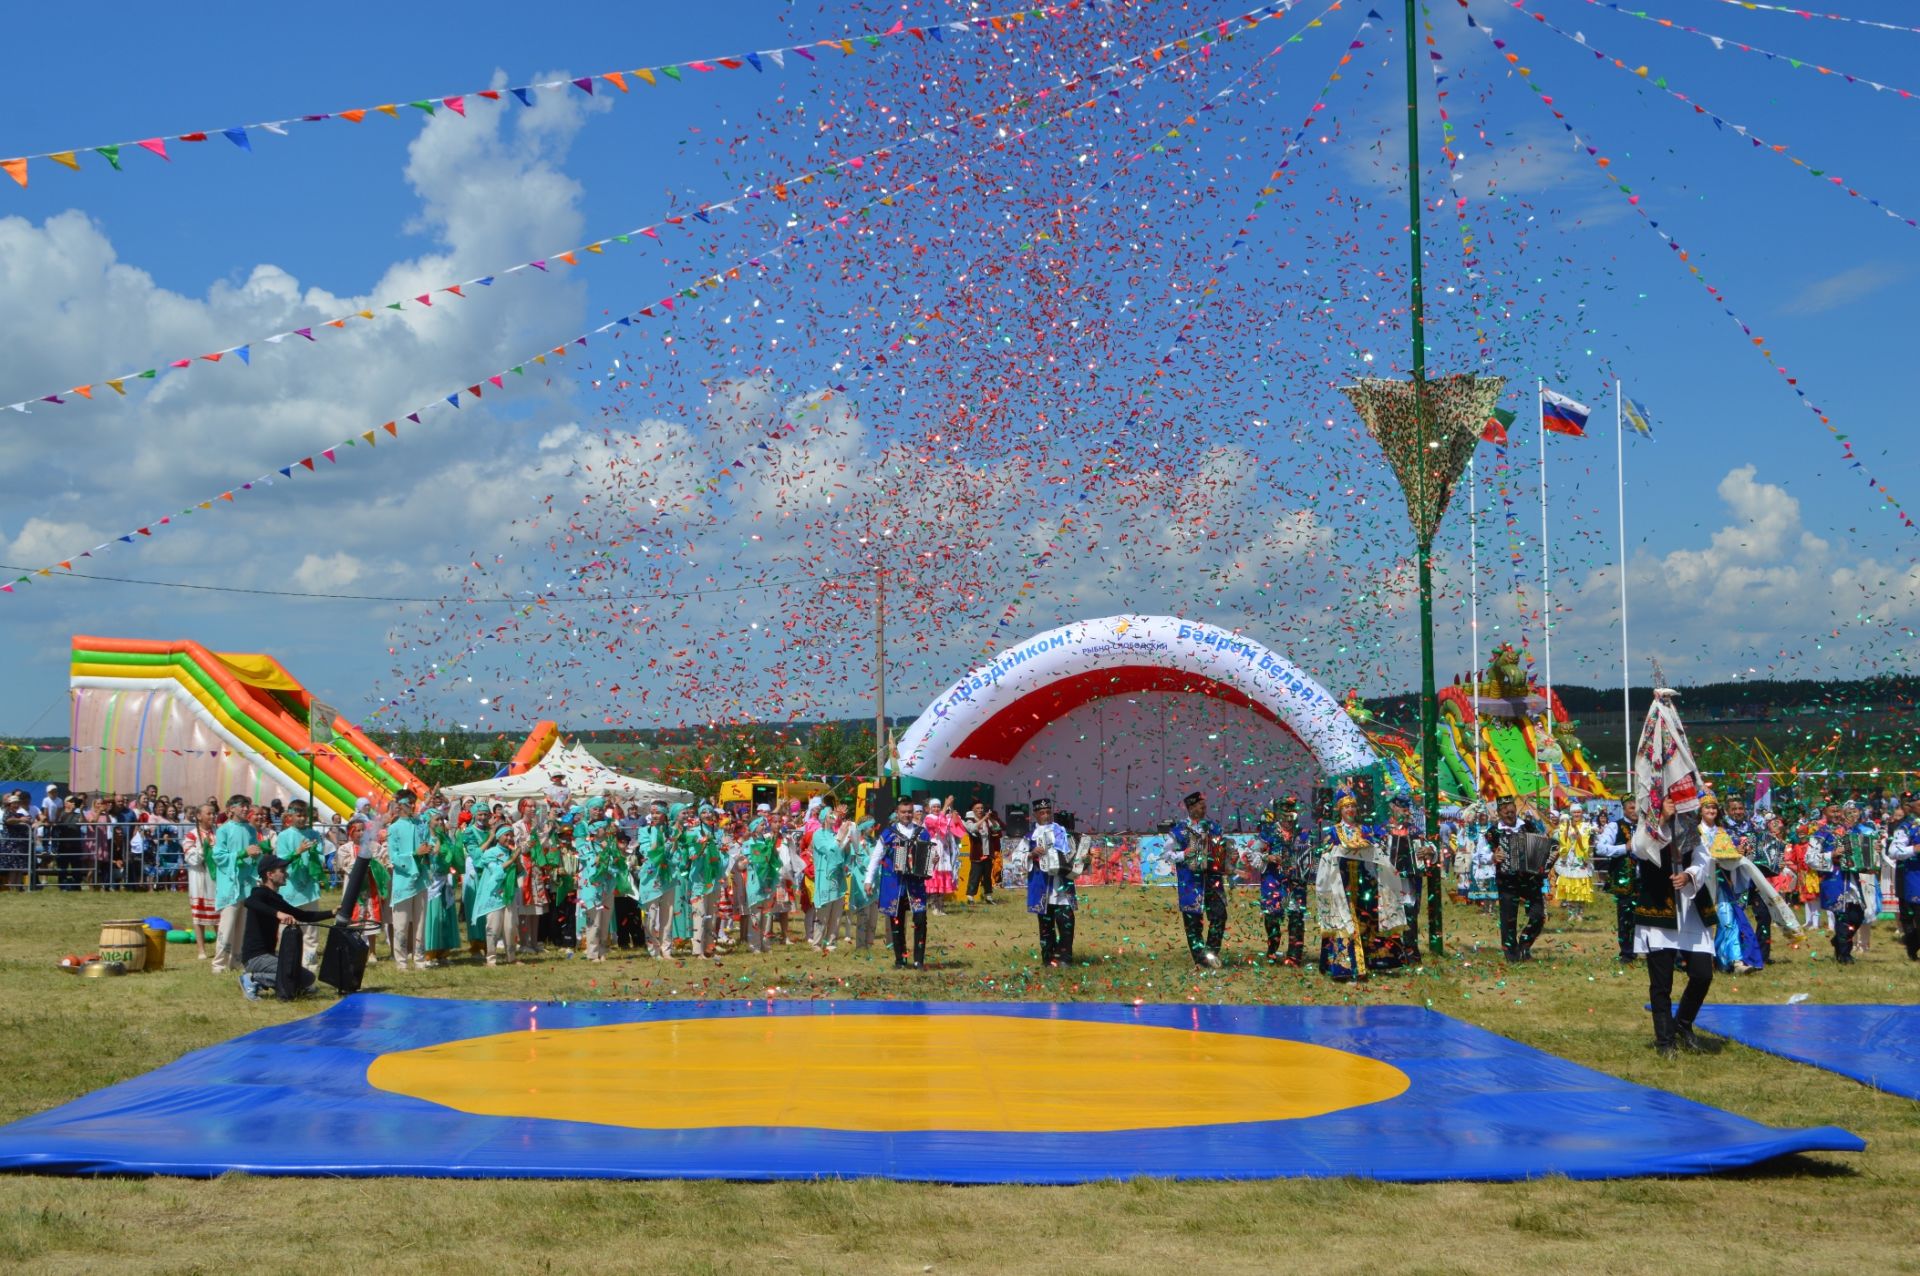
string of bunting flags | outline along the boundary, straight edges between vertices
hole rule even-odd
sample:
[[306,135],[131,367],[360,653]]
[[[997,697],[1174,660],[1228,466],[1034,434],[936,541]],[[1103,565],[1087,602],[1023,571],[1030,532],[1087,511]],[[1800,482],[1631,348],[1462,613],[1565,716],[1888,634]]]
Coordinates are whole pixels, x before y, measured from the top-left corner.
[[[1284,147],[1280,160],[1255,198],[1252,208],[1235,231],[1233,241],[1212,268],[1212,279],[1199,293],[1168,348],[1155,362],[1160,369],[1176,363],[1188,335],[1213,296],[1219,292],[1219,277],[1249,239],[1249,225],[1257,220],[1284,176],[1310,127],[1321,118],[1329,91],[1342,79],[1341,70],[1352,63],[1355,52],[1366,47],[1363,36],[1381,16],[1370,9],[1315,96],[1309,111]],[[1091,477],[1055,527],[1051,538],[1031,559],[1027,572],[990,628],[977,655],[987,656],[1004,643],[1003,631],[1012,627],[1024,602],[1037,589],[1039,577],[1051,563],[1059,545],[1093,497],[1098,484],[1117,467],[1117,460],[1110,454],[1092,468]],[[1291,44],[1298,42],[1305,30],[1322,26],[1327,16],[1342,9],[1341,0],[1335,0],[1299,32],[1275,48],[1210,100],[1202,110],[1216,109],[1217,103],[1239,92],[1252,75]],[[1135,429],[1139,419],[1138,411],[1128,418],[1125,429]],[[1170,374],[1156,371],[1156,379]],[[1176,127],[1166,137],[1179,135]],[[1152,386],[1142,396],[1151,397]]]
[[1615,173],[1612,158],[1603,154],[1590,138],[1577,131],[1553,96],[1546,93],[1534,79],[1532,72],[1490,27],[1474,18],[1468,0],[1455,0],[1467,13],[1469,26],[1480,31],[1544,107],[1583,150],[1651,230],[1655,232],[1731,321],[1739,327],[1751,345],[1841,446],[1850,468],[1861,469],[1868,485],[1884,499],[1886,507],[1909,529],[1916,527],[1899,500],[1873,475],[1864,475],[1864,464],[1853,452],[1850,437],[1836,428],[1826,411],[1816,404],[1800,386],[1798,377],[1781,364],[1777,364],[1765,338],[1757,333],[1729,306],[1727,296],[1703,274],[1686,249],[1644,209],[1640,196]]
[[[13,594],[18,586],[73,569],[73,564],[119,544],[136,544],[188,516],[234,502],[239,495],[274,485],[274,475],[290,480],[301,470],[317,472],[319,458],[334,464],[342,447],[376,446],[380,431],[397,438],[400,420],[421,425],[423,413],[445,406],[458,410],[463,391],[456,390],[385,423],[170,514],[134,528],[91,548],[0,585],[0,593]],[[571,349],[588,345],[589,338],[632,325],[638,318],[672,319],[680,300],[699,297],[702,290],[713,290],[740,278],[746,268],[765,273],[771,261],[784,260],[784,247],[740,258],[672,294],[530,356],[465,387],[464,393],[474,399],[483,397],[486,384],[502,391],[508,376],[524,376],[527,365],[545,366],[550,357],[564,357]],[[891,206],[903,195],[913,193],[989,151],[1003,150],[1075,111],[1095,106],[1111,89],[1068,105],[1037,124],[1018,129],[954,160],[936,173],[892,190],[882,191],[858,207],[843,211],[785,239],[785,247],[796,247],[814,234],[851,228],[856,235],[865,231],[867,215],[876,207]],[[1230,38],[1231,23],[1224,21],[1209,26],[1198,44],[1177,56],[1151,61],[1146,54],[1122,64],[1143,67],[1127,84],[1134,87],[1192,57],[1204,57],[1216,39]],[[1295,0],[1277,0],[1240,18],[1247,26],[1283,15]],[[734,466],[748,464],[750,455],[720,469],[724,478]],[[834,385],[833,392],[845,393],[845,383]],[[1165,48],[1189,42],[1175,41]]]
[[218,350],[173,358],[142,370],[101,378],[1,405],[0,409],[27,415],[42,405],[65,406],[75,401],[91,402],[102,385],[123,398],[129,385],[151,384],[204,365],[250,366],[255,346],[276,346],[295,338],[312,345],[328,330],[343,331],[356,320],[368,323],[389,312],[415,314],[432,310],[435,297],[467,299],[468,293],[523,274],[530,278],[550,276],[559,265],[576,268],[613,247],[663,242],[662,235],[675,228],[691,234],[694,222],[711,225],[717,216],[742,213],[760,200],[788,201],[792,191],[833,177],[854,180],[897,153],[945,134],[957,136],[962,125],[980,126],[1104,77],[1120,76],[1166,59],[1175,49],[1174,64],[1191,56],[1196,45],[1203,49],[1238,24],[1250,24],[1286,13],[1294,2],[1269,4],[1225,22],[1218,20],[1122,60],[945,123],[917,127],[899,141],[762,184],[747,185],[725,200],[704,204],[689,214],[666,216],[648,224],[468,278],[427,288],[421,293],[230,345]]
[[1582,33],[1569,32],[1556,25],[1543,13],[1526,9],[1527,0],[1510,0],[1512,8],[1527,15],[1562,38],[1587,50],[1597,59],[1637,77],[1690,108],[1695,114],[1710,119],[1717,128],[1728,131],[1748,140],[1753,148],[1774,154],[1797,166],[1822,183],[1880,209],[1886,216],[1920,230],[1920,222],[1886,206],[1877,198],[1865,194],[1849,185],[1845,179],[1813,166],[1790,152],[1787,146],[1768,142],[1748,127],[1731,121],[1684,94],[1671,88],[1665,77],[1651,77],[1647,65],[1636,66],[1607,54],[1589,42]]
[[790,55],[809,65],[819,61],[818,49],[847,56],[897,38],[944,44],[948,35],[992,36],[1014,31],[1026,23],[1058,19],[1084,7],[1110,6],[1117,0],[1061,0],[1057,3],[1031,5],[995,14],[909,27],[901,18],[885,31],[813,40],[801,44],[565,78],[295,116],[283,119],[89,146],[79,146],[0,159],[0,168],[22,188],[28,186],[30,161],[45,161],[72,171],[80,171],[82,156],[96,155],[115,171],[124,171],[123,160],[143,151],[169,162],[168,143],[198,144],[222,137],[240,151],[251,153],[255,134],[290,136],[292,127],[337,121],[356,124],[381,116],[398,120],[405,111],[432,118],[442,109],[465,118],[469,107],[477,103],[504,104],[510,96],[524,107],[533,107],[535,93],[572,92],[595,95],[597,85],[628,94],[630,79],[652,88],[684,81],[688,73],[709,74],[746,68],[762,73],[767,63],[782,69]]
[[1813,69],[1822,75],[1839,77],[1850,84],[1869,87],[1878,92],[1889,93],[1903,99],[1913,99],[1915,92],[1823,65],[1814,60],[1769,50],[1746,42],[1718,35],[1666,18],[1656,17],[1643,10],[1630,9],[1612,0],[1583,0],[1588,4],[1669,29],[1692,34],[1712,42],[1717,50],[1724,51],[1730,47],[1746,53],[1758,54],[1771,61],[1787,63],[1792,69]]
[[1859,18],[1833,13],[1827,13],[1750,0],[1718,0],[1718,2],[1751,11],[1764,11],[1807,19],[1821,19],[1894,31],[1920,34],[1920,27],[1910,26]]

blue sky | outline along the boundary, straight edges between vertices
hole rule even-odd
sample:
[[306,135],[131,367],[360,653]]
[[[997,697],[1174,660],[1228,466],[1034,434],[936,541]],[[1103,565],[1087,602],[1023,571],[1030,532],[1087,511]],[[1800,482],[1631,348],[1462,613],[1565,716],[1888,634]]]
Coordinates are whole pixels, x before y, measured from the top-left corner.
[[[241,156],[222,140],[72,173],[38,161],[29,188],[0,194],[0,402],[245,340],[633,228],[884,140],[947,184],[939,197],[875,211],[860,233],[816,235],[775,270],[702,297],[673,333],[603,346],[339,466],[89,563],[100,574],[260,589],[436,597],[465,581],[559,598],[533,621],[508,622],[512,608],[235,596],[63,579],[0,600],[17,668],[0,701],[6,730],[62,730],[66,645],[73,632],[195,638],[217,648],[267,650],[353,714],[472,647],[406,714],[510,730],[542,711],[583,727],[863,710],[865,603],[817,580],[864,561],[840,511],[893,508],[923,563],[894,636],[893,704],[914,709],[995,641],[1110,610],[1174,611],[1249,630],[1341,690],[1398,691],[1415,677],[1399,499],[1330,388],[1347,374],[1405,366],[1398,6],[1388,6],[1317,116],[1281,195],[1258,194],[1366,8],[1349,4],[1278,57],[1260,60],[1318,4],[1102,102],[1102,114],[996,156],[969,136],[914,143],[902,121],[995,104],[1235,11],[1231,5],[1141,3],[1106,19],[1071,17],[1013,35],[696,77],[667,88],[472,107],[468,118],[304,125]],[[1614,68],[1504,7],[1474,6],[1752,329],[1770,339],[1765,361],[1449,2],[1433,10],[1489,316],[1503,310],[1489,365],[1524,386],[1538,375],[1595,406],[1594,438],[1552,441],[1557,678],[1618,685],[1611,375],[1652,411],[1658,441],[1629,440],[1629,549],[1637,682],[1655,653],[1675,679],[1905,672],[1920,599],[1915,543],[1771,367],[1787,367],[1893,493],[1920,493],[1920,466],[1899,442],[1916,232],[1693,114],[1653,86],[1656,78],[1900,211],[1920,214],[1920,176],[1888,141],[1911,134],[1920,99],[1900,99],[1571,0],[1529,4],[1649,77]],[[16,14],[16,88],[0,136],[4,156],[709,56],[983,12],[953,5],[733,3],[563,17],[502,5],[285,11],[213,3],[178,21],[78,3]],[[657,297],[703,266],[762,252],[783,233],[758,207],[705,237],[610,253],[582,270],[505,282],[467,306],[304,348],[262,347],[249,369],[203,368],[121,401],[3,415],[5,563],[38,566],[338,441]],[[1653,13],[1896,85],[1912,73],[1920,36],[1674,0]],[[1511,528],[1488,477],[1479,573],[1483,641],[1537,634],[1539,517],[1532,439],[1515,433]],[[1434,369],[1475,367],[1456,224],[1449,206],[1427,217]],[[1000,298],[964,315],[953,361],[908,352],[822,406],[938,296]],[[1181,423],[1074,422],[1072,405],[1134,404],[1208,278],[1224,284],[1156,386]],[[1441,669],[1466,666],[1464,498],[1442,532]],[[804,587],[615,605],[580,593],[583,577],[629,594],[802,580]],[[797,430],[733,487],[705,479],[783,420]],[[1045,483],[1108,448],[1140,482]],[[1422,72],[1430,197],[1448,187],[1431,79]],[[1019,412],[982,424],[984,395],[1029,374]],[[1162,153],[1129,158],[1222,90],[1230,93]],[[1074,205],[1079,239],[1036,242],[1057,197]],[[1044,363],[1051,351],[1101,365],[1082,386]],[[1854,0],[1854,16],[1911,21],[1892,0]],[[1065,414],[1056,442],[1035,433],[1048,411]],[[1166,433],[1165,474],[1143,429]]]

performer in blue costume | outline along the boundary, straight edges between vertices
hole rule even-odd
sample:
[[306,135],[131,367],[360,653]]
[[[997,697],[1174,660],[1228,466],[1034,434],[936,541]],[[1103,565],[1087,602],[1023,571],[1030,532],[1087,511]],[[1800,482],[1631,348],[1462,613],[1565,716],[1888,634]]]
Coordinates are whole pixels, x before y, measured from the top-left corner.
[[879,909],[887,915],[897,968],[906,968],[906,930],[910,914],[913,934],[913,968],[924,969],[927,940],[927,879],[931,870],[931,844],[925,829],[916,821],[914,808],[904,803],[895,810],[895,818],[877,839],[869,869],[869,880],[877,882]]
[[1889,837],[1888,856],[1893,863],[1901,937],[1910,960],[1920,960],[1920,792],[1909,792],[1903,795],[1904,816],[1894,824]]
[[1076,855],[1071,837],[1063,826],[1054,822],[1051,800],[1041,798],[1032,805],[1034,825],[1027,843],[1028,892],[1027,907],[1037,917],[1042,963],[1051,966],[1072,966],[1077,902],[1076,877],[1086,869],[1084,851]]
[[[1179,906],[1189,948],[1196,965],[1218,969],[1221,964],[1220,951],[1224,942],[1227,918],[1226,883],[1229,846],[1219,822],[1207,819],[1205,794],[1195,791],[1184,798],[1186,818],[1172,827]],[[1202,915],[1206,922],[1206,937],[1202,938]]]
[[[1298,828],[1298,799],[1288,797],[1277,802],[1256,826],[1254,860],[1260,871],[1260,899],[1267,940],[1267,960],[1282,960],[1285,965],[1299,967],[1304,963],[1304,930],[1309,886],[1316,859],[1310,835]],[[1279,956],[1284,924],[1287,950],[1283,960]]]

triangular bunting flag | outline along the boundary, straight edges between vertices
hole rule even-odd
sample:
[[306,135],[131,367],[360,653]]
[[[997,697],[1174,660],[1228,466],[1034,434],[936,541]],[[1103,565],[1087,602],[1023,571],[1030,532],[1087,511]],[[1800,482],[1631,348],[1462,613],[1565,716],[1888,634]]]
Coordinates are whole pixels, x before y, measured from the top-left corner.
[[157,155],[164,160],[171,160],[167,154],[164,140],[157,138],[138,141],[137,145]]

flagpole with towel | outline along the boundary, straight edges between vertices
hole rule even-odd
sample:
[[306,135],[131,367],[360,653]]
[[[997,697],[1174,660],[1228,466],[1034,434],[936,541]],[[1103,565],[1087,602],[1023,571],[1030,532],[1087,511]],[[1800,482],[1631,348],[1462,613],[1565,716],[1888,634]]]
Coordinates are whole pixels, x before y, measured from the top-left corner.
[[[1544,654],[1545,719],[1550,735],[1552,722],[1552,672],[1551,649],[1552,613],[1550,575],[1550,544],[1548,522],[1546,429],[1546,390],[1543,378],[1537,378],[1537,412],[1539,427],[1539,482],[1542,537],[1542,576],[1543,594],[1542,617]],[[1545,756],[1544,741],[1536,751],[1547,782],[1547,799],[1550,809],[1552,800],[1552,779],[1551,764]]]
[[1625,775],[1630,784],[1633,768],[1634,733],[1632,725],[1628,631],[1627,563],[1625,547],[1624,486],[1624,428],[1628,423],[1643,437],[1651,438],[1651,430],[1645,411],[1625,396],[1621,380],[1616,376],[1616,448],[1619,542],[1621,654],[1623,681],[1623,740]]

